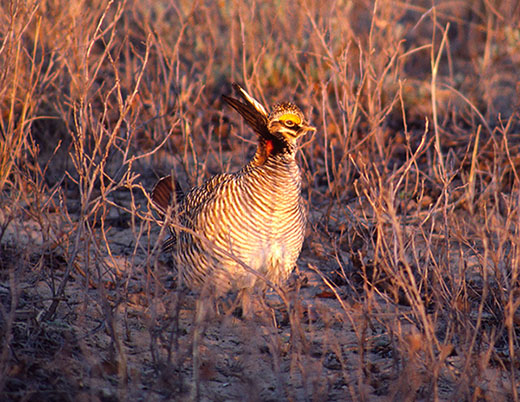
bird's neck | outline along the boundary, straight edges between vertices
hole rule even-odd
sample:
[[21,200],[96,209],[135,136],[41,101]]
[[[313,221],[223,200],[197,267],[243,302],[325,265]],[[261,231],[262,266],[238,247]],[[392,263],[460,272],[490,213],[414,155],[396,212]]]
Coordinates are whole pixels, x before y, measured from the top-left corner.
[[289,164],[295,162],[296,145],[275,139],[272,140],[260,139],[256,152],[251,162],[255,166],[262,166],[268,164],[282,164],[284,163]]

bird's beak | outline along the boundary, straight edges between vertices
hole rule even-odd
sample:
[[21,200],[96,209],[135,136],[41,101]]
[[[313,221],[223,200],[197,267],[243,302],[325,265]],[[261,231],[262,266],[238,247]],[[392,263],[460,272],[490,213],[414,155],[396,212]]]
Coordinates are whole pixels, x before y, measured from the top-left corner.
[[301,130],[301,135],[303,135],[307,133],[308,132],[314,132],[316,131],[316,127],[308,125],[303,125],[305,126],[302,126],[300,130]]

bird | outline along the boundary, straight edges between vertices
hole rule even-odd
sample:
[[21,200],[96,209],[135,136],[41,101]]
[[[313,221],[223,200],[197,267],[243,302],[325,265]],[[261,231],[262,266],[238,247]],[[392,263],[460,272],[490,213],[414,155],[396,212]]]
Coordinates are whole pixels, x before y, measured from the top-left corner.
[[199,186],[184,193],[175,177],[167,176],[159,180],[151,192],[151,200],[169,228],[170,236],[164,243],[163,250],[173,253],[175,264],[185,285],[194,291],[209,290],[220,296],[232,291],[237,293],[241,299],[243,316],[251,312],[251,296],[256,290],[266,291],[268,284],[282,287],[295,267],[303,245],[306,222],[306,214],[301,193],[301,173],[296,158],[298,139],[305,134],[316,130],[305,118],[300,108],[291,102],[283,102],[272,105],[270,112],[237,83],[232,83],[240,99],[222,95],[223,100],[242,116],[258,137],[256,152],[250,161],[237,172],[217,174]]

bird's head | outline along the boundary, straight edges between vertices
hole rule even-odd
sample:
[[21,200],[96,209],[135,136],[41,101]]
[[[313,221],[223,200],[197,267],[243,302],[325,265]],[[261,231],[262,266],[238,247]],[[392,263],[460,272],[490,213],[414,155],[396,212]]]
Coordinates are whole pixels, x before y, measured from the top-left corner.
[[311,131],[317,130],[306,121],[302,112],[297,106],[289,102],[285,102],[274,105],[271,112],[268,117],[267,122],[267,127],[270,133],[282,140],[292,144],[301,136]]
[[290,102],[286,102],[275,104],[272,108],[270,114],[264,106],[250,95],[241,87],[234,82],[233,86],[240,96],[243,101],[223,95],[225,101],[242,115],[246,121],[254,130],[259,136],[259,147],[257,153],[259,163],[264,163],[270,156],[281,155],[294,155],[297,139],[308,132],[317,130],[307,122],[301,110],[297,106]]

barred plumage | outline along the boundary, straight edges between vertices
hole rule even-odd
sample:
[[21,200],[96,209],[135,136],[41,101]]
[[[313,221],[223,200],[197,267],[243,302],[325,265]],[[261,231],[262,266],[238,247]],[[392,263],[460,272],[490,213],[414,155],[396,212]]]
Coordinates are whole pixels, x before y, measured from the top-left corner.
[[295,160],[296,141],[301,135],[316,129],[308,124],[299,108],[288,102],[275,105],[270,113],[238,85],[233,84],[243,101],[224,96],[224,100],[241,114],[258,135],[259,141],[256,153],[252,160],[237,173],[216,175],[201,186],[193,189],[184,196],[171,176],[161,179],[152,192],[152,200],[164,214],[174,203],[177,222],[189,231],[171,227],[172,236],[166,243],[166,248],[174,252],[178,266],[187,285],[195,290],[208,285],[221,295],[229,290],[243,290],[246,294],[251,289],[265,287],[263,281],[236,262],[237,258],[277,285],[286,280],[293,269],[302,247],[306,219],[301,197],[301,178],[299,168]]

